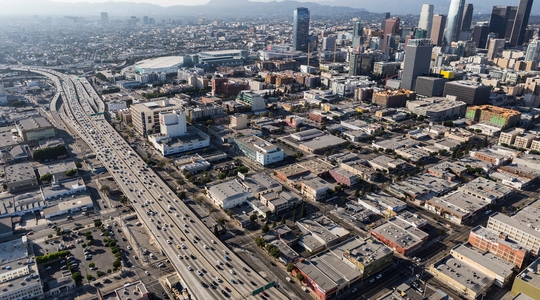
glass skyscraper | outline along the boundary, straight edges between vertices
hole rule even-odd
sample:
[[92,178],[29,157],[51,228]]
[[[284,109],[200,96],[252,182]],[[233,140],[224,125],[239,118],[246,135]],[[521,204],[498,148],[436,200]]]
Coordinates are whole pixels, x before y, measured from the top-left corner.
[[450,4],[449,12],[447,18],[446,30],[444,35],[444,39],[448,49],[452,41],[457,41],[459,38],[460,30],[464,8],[465,0],[452,0]]
[[301,7],[295,10],[294,13],[293,36],[293,46],[294,50],[299,51],[307,51],[310,40],[309,32],[310,16],[309,9]]

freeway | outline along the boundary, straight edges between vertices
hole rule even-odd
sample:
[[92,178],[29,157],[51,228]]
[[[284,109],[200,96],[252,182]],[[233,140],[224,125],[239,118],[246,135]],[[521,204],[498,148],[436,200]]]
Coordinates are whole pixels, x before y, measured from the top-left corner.
[[[268,284],[266,280],[254,271],[221,243],[190,210],[143,161],[101,115],[96,115],[104,105],[84,78],[79,78],[50,70],[31,69],[29,70],[47,76],[59,85],[56,89],[63,92],[63,120],[95,151],[96,156],[109,171],[131,203],[138,215],[140,221],[147,226],[148,230],[167,256],[188,288],[189,293],[196,299],[255,299],[251,294],[253,290]],[[269,299],[287,299],[278,289],[272,288],[265,291]]]

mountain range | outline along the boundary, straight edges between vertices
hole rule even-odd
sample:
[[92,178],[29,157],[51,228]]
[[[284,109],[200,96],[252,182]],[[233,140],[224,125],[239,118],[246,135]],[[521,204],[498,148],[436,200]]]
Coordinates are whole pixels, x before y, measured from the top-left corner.
[[[0,0],[0,15],[56,15],[97,16],[104,11],[108,12],[110,16],[136,16],[145,15],[178,16],[239,17],[243,16],[262,17],[268,17],[292,15],[292,11],[297,7],[307,7],[313,15],[328,16],[351,15],[368,11],[377,13],[388,10],[392,15],[419,14],[423,3],[430,2],[425,0],[386,0],[382,2],[367,0],[309,0],[313,2],[285,1],[253,2],[246,0],[211,0],[207,4],[191,6],[177,5],[165,7],[149,3],[117,2],[87,3],[89,2],[69,3],[46,0]],[[465,2],[474,4],[475,13],[489,14],[493,5],[517,5],[519,0],[470,0]],[[447,14],[450,0],[435,0],[435,13]],[[540,0],[533,5],[532,15],[540,15]]]

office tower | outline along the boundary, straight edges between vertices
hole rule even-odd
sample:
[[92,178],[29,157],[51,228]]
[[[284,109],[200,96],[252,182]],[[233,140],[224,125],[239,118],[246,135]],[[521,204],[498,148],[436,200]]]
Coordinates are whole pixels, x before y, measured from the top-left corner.
[[382,13],[381,22],[381,28],[383,32],[384,32],[386,24],[386,20],[390,18],[390,12],[384,12]]
[[363,30],[362,26],[360,22],[356,22],[353,29],[352,46],[353,48],[357,48],[357,47],[362,45],[363,43]]
[[411,90],[415,89],[417,76],[428,75],[430,72],[431,57],[433,45],[429,39],[410,39],[407,45],[401,83],[401,88]]
[[471,26],[473,14],[473,4],[470,4],[470,3],[466,5],[464,9],[462,20],[460,28],[462,30],[467,30],[471,29]]
[[381,50],[386,53],[388,40],[388,35],[392,35],[399,34],[400,21],[399,17],[394,17],[386,20],[386,23],[384,33],[383,49]]
[[427,36],[429,39],[431,33],[433,16],[434,5],[430,4],[423,4],[418,25],[418,28],[421,29],[426,30],[428,36]]
[[374,55],[371,53],[350,53],[349,64],[349,76],[367,75],[371,75],[373,70],[374,59]]
[[101,19],[103,24],[108,24],[109,22],[108,17],[108,13],[106,12],[101,12]]
[[336,42],[336,38],[334,37],[324,37],[323,39],[322,46],[322,50],[333,51],[335,50]]
[[0,104],[2,105],[6,105],[8,103],[7,98],[7,97],[4,86],[3,81],[0,81]]
[[443,43],[444,30],[446,22],[446,15],[445,15],[438,14],[433,16],[432,27],[431,34],[430,32],[430,37],[433,43],[437,46],[441,46]]
[[494,6],[491,15],[489,25],[489,32],[497,33],[497,38],[505,38],[506,33],[509,22],[513,26],[515,15],[516,10],[517,12],[517,7],[511,6]]
[[504,49],[505,41],[505,39],[490,39],[489,41],[487,57],[489,60],[493,60],[494,58],[499,57],[501,56]]
[[143,23],[144,25],[148,25],[149,23],[149,17],[147,16],[143,16]]
[[444,42],[447,46],[447,50],[449,49],[449,45],[454,41],[458,41],[460,29],[463,14],[464,4],[465,0],[451,0],[447,20],[446,27],[444,35]]
[[521,0],[518,6],[516,15],[512,30],[509,41],[510,45],[514,46],[518,45],[522,45],[524,40],[525,31],[527,27],[531,10],[532,5],[534,0]]
[[529,43],[527,49],[525,57],[525,61],[532,61],[539,62],[540,54],[540,41],[536,39],[535,39]]
[[307,8],[300,7],[294,10],[293,31],[293,46],[294,50],[299,51],[307,51],[310,40],[309,36],[310,14]]
[[487,37],[489,32],[489,25],[485,23],[481,24],[474,25],[473,31],[473,35],[472,40],[475,44],[475,47],[485,49],[487,41]]

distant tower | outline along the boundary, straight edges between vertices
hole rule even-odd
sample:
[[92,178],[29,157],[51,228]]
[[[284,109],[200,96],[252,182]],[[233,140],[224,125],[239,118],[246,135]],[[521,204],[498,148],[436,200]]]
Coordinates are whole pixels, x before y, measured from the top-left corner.
[[501,56],[504,49],[505,43],[505,39],[490,39],[489,42],[488,48],[487,57],[489,60],[493,60],[494,58],[499,57]]
[[474,5],[469,3],[469,4],[466,5],[464,9],[462,20],[460,28],[462,31],[466,30],[470,30],[471,28],[473,13],[474,7],[472,6]]
[[384,32],[386,24],[386,20],[390,18],[390,12],[383,12],[381,18],[381,28],[383,32]]
[[517,6],[493,6],[489,24],[489,32],[497,33],[497,38],[502,39],[507,38],[505,39],[510,39],[511,32],[517,12]]
[[101,12],[101,18],[102,24],[107,24],[109,23],[108,14],[107,12]]
[[301,7],[294,10],[293,29],[293,46],[294,50],[299,51],[308,51],[308,45],[310,41],[309,33],[310,17],[310,11],[306,8]]
[[3,81],[0,81],[0,105],[6,105],[8,103],[7,98],[7,97],[4,86]]
[[536,39],[533,39],[528,45],[525,58],[525,61],[532,61],[539,62],[540,56],[540,41]]
[[511,46],[522,45],[524,41],[525,32],[527,27],[532,6],[534,0],[520,0],[518,7],[510,38],[509,42]]
[[449,45],[454,41],[458,41],[463,14],[465,0],[451,0],[450,6],[447,19],[446,28],[444,36],[444,41],[447,45],[447,49],[449,49]]
[[402,76],[401,87],[405,89],[411,90],[415,89],[417,76],[428,75],[430,72],[431,57],[433,45],[429,39],[411,39],[408,43],[406,50],[404,61],[404,66]]
[[446,22],[446,15],[445,15],[438,14],[433,16],[432,28],[430,36],[433,43],[437,46],[442,46],[443,42],[444,30]]
[[485,49],[487,41],[487,37],[489,32],[489,25],[485,23],[484,24],[480,23],[480,24],[475,25],[473,29],[473,35],[472,40],[475,44],[475,47]]
[[426,30],[427,34],[428,39],[429,38],[431,33],[432,27],[433,15],[434,5],[432,4],[423,4],[419,22],[418,24],[418,28],[421,29]]
[[352,45],[353,49],[355,49],[363,44],[363,30],[362,26],[360,22],[356,22],[354,25],[352,40]]
[[382,51],[386,53],[387,51],[388,35],[394,35],[399,34],[400,22],[400,18],[398,17],[394,17],[394,18],[386,20],[386,23],[384,32],[384,36],[383,47]]

